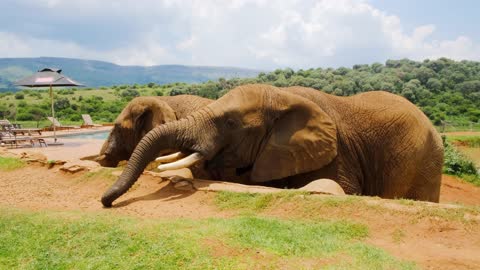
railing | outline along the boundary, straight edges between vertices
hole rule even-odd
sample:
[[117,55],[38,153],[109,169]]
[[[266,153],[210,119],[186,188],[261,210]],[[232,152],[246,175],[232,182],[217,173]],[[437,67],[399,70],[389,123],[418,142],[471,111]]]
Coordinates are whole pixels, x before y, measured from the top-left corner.
[[442,125],[438,126],[436,126],[437,130],[442,133],[449,132],[463,132],[467,131],[474,132],[480,132],[480,123],[478,122],[466,122],[458,123],[446,121],[442,121]]

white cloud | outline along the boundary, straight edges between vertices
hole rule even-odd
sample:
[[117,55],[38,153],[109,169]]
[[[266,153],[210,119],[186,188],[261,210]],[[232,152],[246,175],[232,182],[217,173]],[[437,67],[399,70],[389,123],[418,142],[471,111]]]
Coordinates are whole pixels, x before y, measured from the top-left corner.
[[196,37],[194,36],[192,36],[185,40],[184,40],[177,44],[176,48],[180,50],[186,50],[190,49],[194,46],[196,41]]
[[231,1],[207,0],[156,1],[152,0],[139,1],[129,0],[116,1],[72,0],[68,1],[54,0],[22,1],[38,8],[49,9],[59,13],[76,10],[76,20],[87,19],[98,20],[99,26],[114,17],[131,22],[132,29],[110,29],[114,33],[121,36],[121,31],[137,31],[135,38],[121,44],[109,44],[108,48],[96,49],[62,37],[54,40],[4,32],[0,32],[0,57],[56,56],[89,58],[111,61],[121,64],[148,65],[177,63],[181,64],[239,66],[255,68],[270,68],[283,67],[304,68],[322,66],[352,65],[356,63],[366,63],[406,57],[416,59],[447,57],[455,59],[465,59],[480,60],[479,45],[466,36],[459,36],[446,40],[437,40],[432,37],[438,29],[432,24],[416,26],[412,31],[406,31],[400,18],[376,8],[369,2],[360,0],[281,0],[235,0]]
[[160,43],[155,40],[146,38],[129,47],[121,48],[105,51],[92,50],[78,45],[72,42],[55,40],[49,40],[18,36],[14,34],[8,33],[0,32],[0,57],[36,57],[45,56],[66,57],[109,61],[123,65],[155,65],[159,63],[175,63],[174,54],[169,53],[167,50],[159,45]]

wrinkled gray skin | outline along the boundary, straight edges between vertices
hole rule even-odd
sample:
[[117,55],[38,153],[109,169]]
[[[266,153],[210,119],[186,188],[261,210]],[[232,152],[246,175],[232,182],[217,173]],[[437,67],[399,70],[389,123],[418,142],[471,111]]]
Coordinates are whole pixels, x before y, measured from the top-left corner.
[[120,161],[129,159],[136,146],[143,136],[155,127],[165,123],[177,120],[185,117],[193,112],[210,104],[213,100],[196,96],[188,95],[179,95],[177,96],[166,96],[138,97],[129,102],[117,118],[113,128],[104,144],[96,161],[106,167],[116,167]]
[[378,91],[359,94],[351,97],[337,97],[312,89],[300,87],[280,88],[259,84],[237,87],[221,98],[183,119],[162,125],[149,132],[137,146],[121,176],[102,197],[104,207],[110,207],[113,201],[123,194],[133,185],[148,163],[153,160],[158,152],[164,149],[176,149],[186,153],[198,152],[210,168],[234,168],[248,175],[252,183],[275,183],[279,186],[294,188],[300,187],[316,179],[325,178],[333,179],[349,194],[371,195],[386,198],[405,198],[438,202],[443,160],[443,145],[440,137],[426,116],[416,107],[404,98],[386,92]]

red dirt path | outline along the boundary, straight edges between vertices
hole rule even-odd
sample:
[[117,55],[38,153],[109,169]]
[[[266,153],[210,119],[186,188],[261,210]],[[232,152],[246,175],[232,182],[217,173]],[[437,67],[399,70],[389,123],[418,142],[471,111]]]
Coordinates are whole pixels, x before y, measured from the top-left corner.
[[[57,168],[49,169],[39,166],[29,166],[23,169],[7,172],[0,172],[0,207],[11,207],[35,210],[69,210],[91,212],[111,212],[121,215],[130,215],[142,218],[159,218],[166,219],[182,217],[190,218],[227,217],[236,215],[235,211],[221,211],[212,203],[214,192],[189,192],[176,190],[167,182],[160,182],[158,178],[144,174],[131,191],[121,197],[113,209],[103,209],[98,199],[111,183],[99,177],[88,178],[85,174],[73,174],[61,172]],[[426,269],[480,269],[480,219],[465,223],[455,220],[419,217],[410,210],[416,211],[417,206],[399,205],[388,200],[372,199],[381,209],[371,209],[359,210],[355,205],[332,207],[317,210],[312,215],[324,218],[341,219],[350,219],[369,226],[371,234],[367,241],[386,250],[391,254],[402,259],[413,260]],[[480,205],[480,188],[460,181],[452,176],[444,176],[441,191],[441,203],[459,203],[467,205]],[[280,205],[267,214],[279,217],[294,218],[298,213],[298,208]]]

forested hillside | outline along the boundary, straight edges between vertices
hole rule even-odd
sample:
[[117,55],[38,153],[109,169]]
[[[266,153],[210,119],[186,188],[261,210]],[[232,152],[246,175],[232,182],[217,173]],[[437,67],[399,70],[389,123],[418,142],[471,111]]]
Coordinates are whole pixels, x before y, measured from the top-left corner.
[[267,83],[282,87],[297,85],[310,87],[341,96],[347,96],[371,90],[383,90],[404,96],[417,105],[438,125],[441,120],[478,122],[480,118],[480,62],[468,61],[455,61],[444,58],[432,61],[428,60],[421,62],[412,61],[407,59],[399,60],[388,60],[385,64],[375,63],[368,65],[355,65],[351,68],[340,67],[336,69],[330,68],[321,68],[293,71],[292,69],[276,70],[270,73],[260,73],[255,79],[238,79],[226,80],[220,79],[216,84],[186,85],[174,88],[172,94],[185,93],[198,94],[204,96],[215,98],[238,85],[253,82]]
[[[107,88],[93,89],[74,89],[57,91],[55,106],[60,118],[76,121],[80,120],[80,113],[90,113],[96,121],[111,122],[129,100],[140,95],[166,95],[193,94],[211,98],[218,98],[236,86],[249,83],[266,83],[281,87],[296,85],[310,87],[336,95],[345,96],[372,90],[385,90],[405,97],[419,106],[437,126],[444,120],[462,124],[480,121],[480,62],[468,61],[455,61],[443,58],[437,60],[413,61],[407,59],[399,60],[388,60],[385,64],[375,63],[368,65],[356,65],[351,68],[318,68],[305,70],[279,69],[269,73],[260,73],[257,77],[245,79],[221,79],[198,84],[176,83],[159,85],[154,83],[129,85],[119,85]],[[49,110],[47,92],[34,90],[24,90],[17,93],[5,93],[0,95],[0,116],[20,120],[35,120],[48,114]]]

